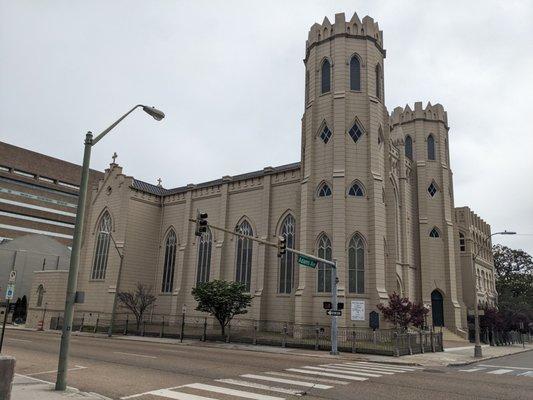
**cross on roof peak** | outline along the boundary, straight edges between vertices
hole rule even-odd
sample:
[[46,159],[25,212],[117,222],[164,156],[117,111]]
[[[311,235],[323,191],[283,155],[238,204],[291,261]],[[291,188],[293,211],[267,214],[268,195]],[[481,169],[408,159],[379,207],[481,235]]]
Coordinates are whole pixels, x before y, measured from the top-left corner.
[[161,187],[162,185],[162,179],[160,178],[157,179],[158,185],[157,186]]
[[112,163],[114,164],[116,163],[116,159],[118,156],[116,152],[114,152],[112,156],[112,161],[113,159]]

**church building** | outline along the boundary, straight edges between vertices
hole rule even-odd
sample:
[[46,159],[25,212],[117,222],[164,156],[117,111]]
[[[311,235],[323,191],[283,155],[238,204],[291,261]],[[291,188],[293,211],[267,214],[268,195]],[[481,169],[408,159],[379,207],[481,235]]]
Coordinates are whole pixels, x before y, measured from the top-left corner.
[[[368,327],[368,315],[394,291],[431,307],[429,322],[464,337],[467,326],[467,307],[472,308],[474,286],[484,293],[486,301],[495,301],[493,262],[490,253],[473,269],[471,253],[475,246],[486,246],[490,251],[490,227],[467,208],[456,209],[449,153],[449,129],[447,113],[442,105],[417,102],[413,106],[397,107],[390,114],[386,107],[384,74],[386,53],[382,31],[370,16],[360,19],[355,13],[348,21],[342,12],[332,22],[327,18],[311,27],[305,46],[305,100],[301,127],[301,157],[298,162],[170,189],[141,181],[129,176],[114,160],[91,194],[78,279],[78,290],[85,292],[85,302],[76,306],[76,313],[110,314],[117,285],[120,250],[125,255],[119,290],[130,290],[139,282],[149,285],[157,296],[156,314],[180,316],[183,304],[192,315],[196,305],[190,290],[199,283],[216,279],[242,281],[254,299],[246,317],[258,320],[301,324],[328,323],[329,319],[321,305],[331,297],[331,274],[328,266],[320,265],[315,269],[301,267],[290,252],[278,259],[276,249],[209,228],[201,237],[195,236],[194,224],[189,221],[200,210],[207,213],[210,224],[273,242],[281,235],[286,236],[287,246],[331,260],[337,260],[339,281],[338,294],[346,309],[338,320],[340,326]],[[364,319],[353,320],[350,305],[356,301],[364,306]],[[65,303],[63,298],[49,300],[49,307],[61,310]],[[487,283],[477,286],[474,270],[486,277]],[[48,285],[42,273],[37,284]]]

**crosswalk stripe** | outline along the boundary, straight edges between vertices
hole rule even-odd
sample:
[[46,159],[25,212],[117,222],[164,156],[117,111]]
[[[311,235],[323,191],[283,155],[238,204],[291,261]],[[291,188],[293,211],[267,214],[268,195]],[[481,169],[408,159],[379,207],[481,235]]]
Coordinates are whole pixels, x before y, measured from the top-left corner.
[[413,371],[408,371],[402,370],[392,369],[385,367],[377,367],[364,365],[356,364],[349,364],[345,365],[348,366],[360,368],[364,368],[370,370],[381,371],[385,371],[395,373],[402,373],[411,372]]
[[400,367],[374,363],[358,362],[349,362],[348,365],[353,365],[364,366],[370,368],[375,368],[396,371],[410,372],[415,370],[419,368],[415,369],[411,367]]
[[288,384],[293,385],[307,387],[311,387],[319,389],[330,389],[333,387],[327,385],[319,384],[315,384],[310,382],[306,382],[287,379],[277,378],[269,376],[260,375],[252,374],[245,374],[240,377],[251,379],[262,380]]
[[302,369],[292,368],[288,368],[290,369],[286,369],[286,371],[295,372],[306,374],[317,375],[322,376],[326,376],[344,379],[348,380],[361,381],[365,381],[369,378],[358,377],[339,374],[335,374],[326,372],[318,371],[314,371]]
[[525,371],[527,372],[520,373],[519,376],[524,376],[533,377],[533,371]]
[[345,381],[331,379],[312,377],[303,376],[299,375],[286,373],[282,372],[265,372],[265,374],[280,376],[294,378],[304,379],[311,380],[315,382],[319,382],[335,384],[346,385],[350,383]]
[[497,370],[496,370],[488,372],[486,373],[493,374],[499,375],[514,371],[510,369],[499,369]]
[[343,370],[357,371],[364,372],[374,372],[385,375],[393,375],[396,373],[394,372],[379,370],[371,369],[361,366],[362,367],[349,366],[342,364],[325,364],[323,365],[319,365],[321,366],[333,368]]
[[246,387],[281,393],[293,395],[301,395],[303,391],[299,390],[289,389],[278,387],[270,386],[258,383],[246,381],[231,379],[218,379],[217,382],[234,385]]
[[310,366],[305,366],[301,368],[327,372],[334,373],[339,373],[351,375],[357,375],[369,377],[380,377],[383,375],[378,374],[374,374],[366,372],[361,372],[345,370],[337,369],[333,368],[329,368]]
[[210,385],[198,383],[189,384],[183,386],[195,389],[208,391],[223,394],[251,399],[256,400],[284,400],[284,398],[275,396],[265,395],[244,391],[226,388],[224,387]]
[[168,389],[162,389],[158,390],[146,393],[146,394],[164,397],[176,400],[218,400],[213,398],[209,397],[195,395],[187,393],[180,392],[176,392]]
[[483,370],[487,369],[484,367],[480,367],[478,368],[462,369],[458,371],[465,372],[474,372]]

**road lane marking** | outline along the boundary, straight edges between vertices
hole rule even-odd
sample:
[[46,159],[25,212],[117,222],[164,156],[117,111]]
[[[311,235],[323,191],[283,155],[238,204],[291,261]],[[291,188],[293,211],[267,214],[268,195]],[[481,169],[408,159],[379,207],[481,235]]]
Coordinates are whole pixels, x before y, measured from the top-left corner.
[[331,379],[312,377],[303,376],[299,375],[286,373],[282,372],[265,372],[265,374],[293,378],[297,378],[306,380],[310,380],[314,382],[319,382],[335,384],[346,385],[350,383],[345,381]]
[[128,355],[130,356],[139,357],[155,359],[157,358],[156,356],[152,356],[140,354],[133,353],[121,352],[113,352],[116,354]]
[[361,372],[344,370],[329,368],[310,366],[304,366],[303,368],[312,370],[328,372],[333,373],[339,373],[351,375],[357,375],[369,377],[380,377],[383,375],[378,374],[374,374],[365,372]]
[[227,388],[219,386],[216,386],[199,383],[189,384],[183,386],[185,387],[212,392],[251,399],[256,400],[285,400],[284,398],[275,396],[265,395],[244,391]]
[[324,364],[319,366],[324,367],[332,368],[340,370],[356,371],[363,372],[378,373],[384,375],[393,375],[396,373],[394,372],[375,369],[369,369],[363,366],[359,367],[351,366],[347,366],[343,364]]
[[309,387],[320,389],[330,389],[333,387],[331,386],[319,384],[315,384],[310,382],[299,381],[287,379],[277,378],[269,376],[260,375],[252,374],[245,374],[240,377],[251,379],[263,380],[275,382],[280,383],[284,383],[298,386]]
[[[195,395],[187,393],[180,392],[176,392],[168,389],[162,389],[154,391],[145,393],[146,394],[170,398],[176,400],[218,400],[213,398],[209,397]],[[123,397],[122,399],[127,399]]]
[[501,368],[510,369],[527,370],[531,370],[531,367],[523,367],[505,366],[494,365],[484,364],[478,364],[478,366],[494,368]]
[[484,367],[480,367],[478,368],[462,369],[458,371],[465,372],[474,372],[483,370],[487,369]]
[[492,371],[486,373],[493,374],[499,375],[514,371],[511,369],[499,369]]
[[[44,374],[57,373],[57,368],[56,370],[52,370],[40,372],[26,374],[26,376],[31,376]],[[68,369],[69,372],[79,370],[86,369],[87,367],[76,365],[75,367],[71,368]]]
[[293,395],[302,395],[304,392],[300,390],[288,389],[279,387],[271,386],[266,385],[258,383],[246,381],[231,379],[218,379],[214,381],[228,384],[258,389],[275,392]]
[[324,376],[325,376],[344,379],[348,380],[361,381],[365,381],[369,378],[367,378],[352,376],[337,374],[319,371],[314,371],[302,369],[292,368],[286,369],[286,371],[315,375]]
[[533,377],[533,371],[527,371],[523,373],[521,373],[517,376],[524,376]]

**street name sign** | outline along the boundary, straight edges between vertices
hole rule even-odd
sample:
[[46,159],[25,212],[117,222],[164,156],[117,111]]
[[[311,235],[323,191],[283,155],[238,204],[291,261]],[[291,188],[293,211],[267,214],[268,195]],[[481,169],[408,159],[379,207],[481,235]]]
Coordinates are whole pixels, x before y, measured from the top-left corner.
[[312,268],[316,268],[317,264],[317,261],[307,257],[300,255],[299,254],[297,261],[299,264],[305,267]]
[[14,291],[15,287],[13,284],[9,284],[6,289],[6,297],[5,295],[6,300],[12,300],[14,296]]
[[328,310],[326,311],[327,315],[334,316],[340,316],[342,315],[342,311],[340,310]]

